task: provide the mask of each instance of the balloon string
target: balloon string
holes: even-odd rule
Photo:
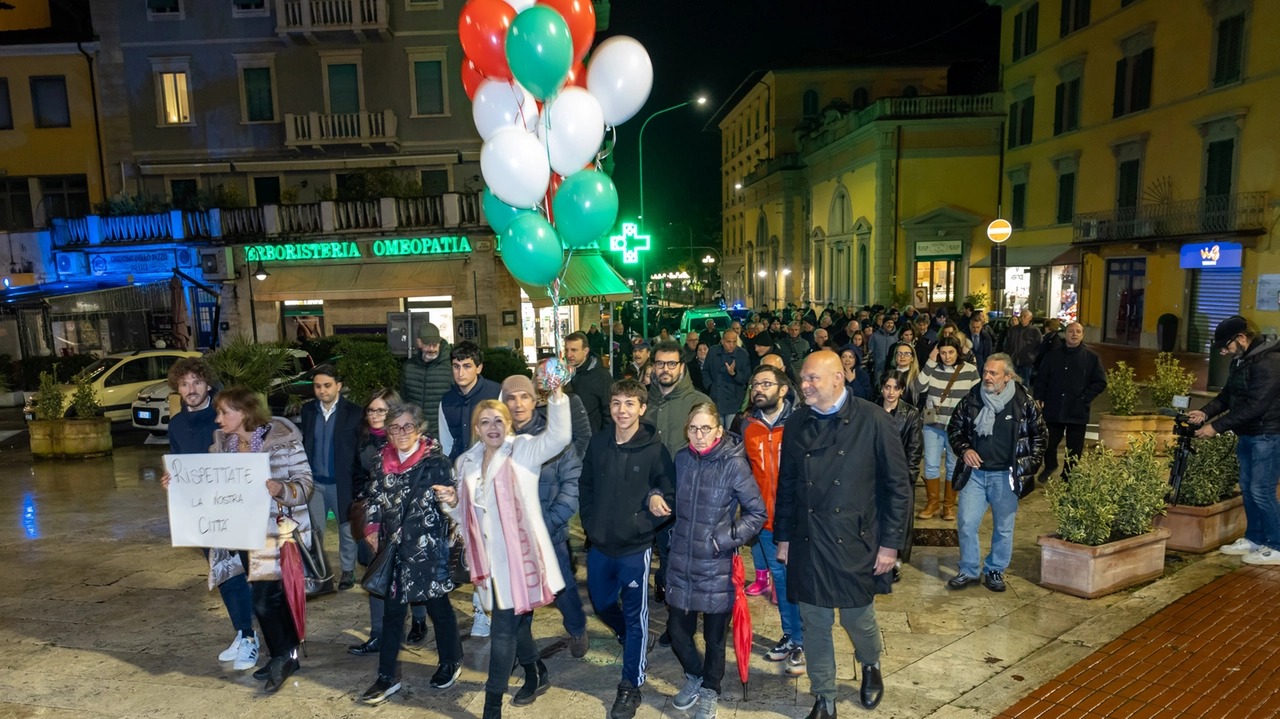
[[[556,356],[563,358],[562,339],[559,329],[559,316],[560,294],[574,250],[570,248],[567,252],[558,277],[550,285],[553,308],[553,320],[554,324],[553,337]]]

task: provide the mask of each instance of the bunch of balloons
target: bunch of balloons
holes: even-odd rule
[[[618,197],[613,181],[595,165],[607,129],[634,117],[647,99],[654,79],[651,61],[642,44],[631,38],[617,35],[599,44],[587,66],[582,65],[594,40],[596,21],[592,0],[468,0],[459,19],[460,40],[466,57],[462,69],[463,84],[473,103],[473,118],[482,140],[481,169],[487,185],[482,204],[489,223],[500,236],[504,263],[515,278],[529,285],[549,285],[560,275],[566,263],[563,252],[589,245],[612,229],[617,217]]]

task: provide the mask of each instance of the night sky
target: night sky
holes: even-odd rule
[[[861,61],[883,63],[923,56],[969,61],[962,77],[952,76],[953,93],[996,90],[1000,11],[983,0],[843,0],[612,0],[609,32],[598,36],[630,35],[644,44],[654,62],[654,89],[642,112],[619,127],[613,176],[621,197],[620,219],[633,219],[639,213],[637,143],[640,126],[651,113],[705,93],[709,98],[706,109],[683,108],[653,119],[645,133],[646,223],[656,242],[667,243],[659,231],[669,223],[684,223],[718,233],[720,219],[720,136],[714,125],[704,132],[707,122],[750,72],[784,66],[831,66]],[[679,236],[674,245],[688,243],[687,229],[667,232]]]

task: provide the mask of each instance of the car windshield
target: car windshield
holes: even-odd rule
[[[96,361],[82,370],[78,375],[87,377],[91,381],[95,380],[120,362],[120,358],[105,357]]]

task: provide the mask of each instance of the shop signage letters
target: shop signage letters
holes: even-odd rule
[[[377,240],[373,241],[373,251],[375,256],[395,256],[467,253],[473,251],[467,237],[454,237],[422,238]]]
[[[1243,246],[1237,243],[1221,242],[1187,244],[1182,246],[1180,256],[1180,267],[1184,269],[1219,268],[1238,268],[1242,266]]]
[[[343,259],[359,259],[365,256],[359,244],[349,241],[339,242],[281,244],[273,245],[250,245],[245,248],[247,262],[254,262],[259,260],[268,262]],[[402,257],[468,253],[473,250],[467,236],[448,236],[444,237],[382,239],[371,241],[371,254],[376,257]]]
[[[915,250],[915,257],[958,256],[962,254],[963,240],[939,240],[937,241],[920,241],[916,243]]]
[[[145,251],[98,253],[91,255],[89,262],[91,274],[95,276],[161,273],[171,273],[175,266],[175,256],[173,250],[151,250]]]

